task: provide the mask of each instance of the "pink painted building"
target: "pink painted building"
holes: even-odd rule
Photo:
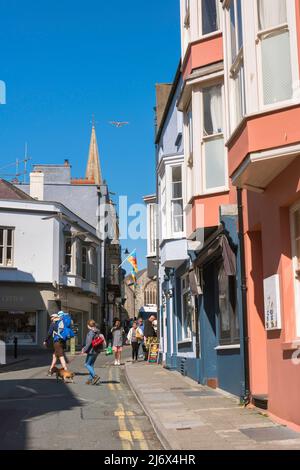
[[[300,277],[300,115],[299,61],[300,41],[300,0],[233,0],[223,2],[225,90],[226,109],[229,131],[227,143],[229,177],[241,196],[244,233],[250,373],[250,389],[253,402],[268,405],[268,411],[280,420],[300,429],[300,409],[299,400],[300,378]]]

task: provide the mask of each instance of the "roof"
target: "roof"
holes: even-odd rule
[[[34,199],[20,189],[15,186],[9,182],[3,179],[0,179],[0,199],[7,200],[29,200],[33,201]]]

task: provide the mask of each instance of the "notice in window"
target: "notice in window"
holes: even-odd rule
[[[265,279],[264,280],[264,295],[265,317],[265,330],[274,330],[281,329],[281,311],[280,288],[279,275],[277,274]]]

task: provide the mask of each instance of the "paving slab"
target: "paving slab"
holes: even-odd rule
[[[133,366],[129,363],[125,365],[126,378],[131,388],[150,420],[165,449],[176,450],[288,450],[300,449],[300,434],[293,431],[275,422],[265,415],[265,410],[261,413],[257,409],[241,407],[238,398],[226,393],[200,385],[176,372],[168,370],[157,364],[138,363]]]

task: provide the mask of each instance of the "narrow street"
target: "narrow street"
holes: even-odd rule
[[[124,377],[124,366],[114,368],[112,356],[100,355],[96,364],[96,371],[101,377],[102,381],[99,386],[89,386],[85,384],[87,373],[84,367],[84,357],[76,357],[69,367],[77,373],[73,384],[56,383],[56,377],[46,377],[49,355],[41,354],[27,361],[12,367],[9,372],[0,371],[0,449],[68,450],[103,450],[160,450],[161,446],[151,425],[129,388]],[[125,348],[125,362],[128,354]]]

